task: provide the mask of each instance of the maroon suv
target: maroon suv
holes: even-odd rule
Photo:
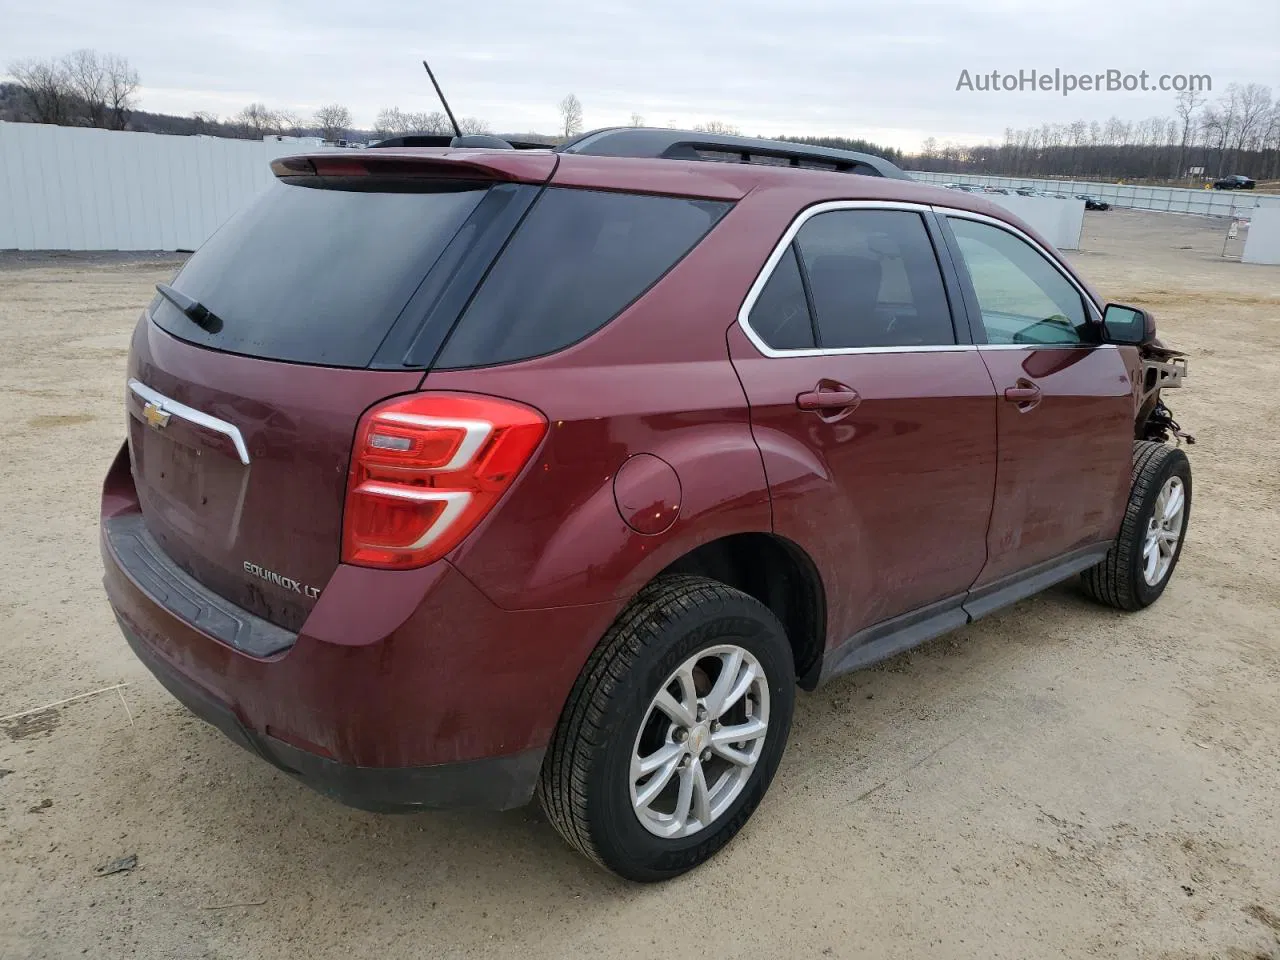
[[[631,879],[669,878],[708,858],[741,828],[768,789],[788,738],[796,692],[904,650],[1079,573],[1092,597],[1130,611],[1154,602],[1176,566],[1189,514],[1192,476],[1160,389],[1180,383],[1186,360],[1159,345],[1144,311],[1103,303],[1036,232],[984,198],[918,185],[880,158],[796,145],[671,131],[604,130],[553,150],[393,147],[277,160],[277,183],[212,237],[157,294],[134,331],[125,390],[128,435],[104,482],[101,536],[108,596],[132,650],[180,701],[246,748],[326,794],[358,808],[519,807],[537,792],[552,823],[583,854]]]

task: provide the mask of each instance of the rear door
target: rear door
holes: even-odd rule
[[[194,253],[171,283],[175,297],[157,296],[140,321],[133,339],[126,392],[132,469],[148,531],[171,557],[198,580],[229,600],[285,628],[298,630],[339,561],[344,498],[354,429],[362,412],[379,399],[414,390],[478,278],[539,188],[478,178],[470,170],[453,177],[413,175],[378,176],[346,159],[333,176],[302,174],[298,165]],[[404,358],[414,352],[424,359],[406,369]],[[541,175],[549,175],[555,161],[548,157]]]
[[[951,303],[960,293],[944,277],[935,248],[937,237],[928,208],[844,201],[809,208],[790,229],[746,299],[739,325],[730,330],[730,351],[751,405],[753,430],[763,455],[773,501],[774,531],[807,549],[824,575],[831,631],[837,643],[880,621],[944,600],[956,606],[987,560],[985,542],[995,478],[996,436],[994,392],[988,371],[952,316]]]
[[[988,546],[989,559],[974,587],[979,590],[1026,568],[1115,537],[1129,489],[1134,411],[1132,384],[1123,358],[1116,346],[1100,345],[1096,310],[1087,296],[1048,253],[1009,226],[981,215],[956,213],[947,217],[982,359],[990,371],[998,394],[999,464]]]

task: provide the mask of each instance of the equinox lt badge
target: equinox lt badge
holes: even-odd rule
[[[245,572],[273,584],[295,592],[311,599],[317,598],[320,592],[318,588],[303,584],[296,580],[286,577],[248,561],[243,561],[243,568]]]

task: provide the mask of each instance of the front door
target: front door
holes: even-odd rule
[[[927,209],[877,209],[874,204],[848,202],[812,207],[794,224],[755,285],[729,338],[730,353],[750,402],[753,428],[771,489],[775,532],[806,549],[824,575],[831,642],[840,643],[869,626],[942,600],[959,600],[986,563],[986,539],[995,480],[996,403],[991,380],[962,323],[958,338],[948,298],[959,300],[958,286],[947,287],[937,258]]]
[[[1115,537],[1121,522],[1130,484],[1134,407],[1130,375],[1118,347],[1099,344],[1100,325],[1083,291],[1048,256],[1021,236],[993,221],[956,214],[946,217],[955,242],[980,356],[990,371],[998,399],[999,455],[995,497],[987,544],[988,560],[974,586],[976,590],[1033,566]]]

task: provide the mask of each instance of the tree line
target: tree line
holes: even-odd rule
[[[61,125],[79,125],[119,130],[126,129],[135,106],[140,77],[125,58],[114,54],[100,54],[94,50],[80,49],[60,58],[21,60],[8,64],[7,69],[22,90],[25,106],[33,121]]]
[[[977,173],[1008,176],[1177,181],[1190,182],[1240,173],[1258,180],[1280,179],[1280,98],[1273,98],[1271,87],[1255,83],[1231,85],[1213,101],[1196,92],[1178,93],[1172,114],[1128,123],[1114,116],[1105,122],[1079,120],[1066,124],[1045,124],[1024,129],[1006,128],[1003,142],[980,145],[939,144],[935,138],[926,139],[919,155],[909,158],[910,164],[927,171]]]

